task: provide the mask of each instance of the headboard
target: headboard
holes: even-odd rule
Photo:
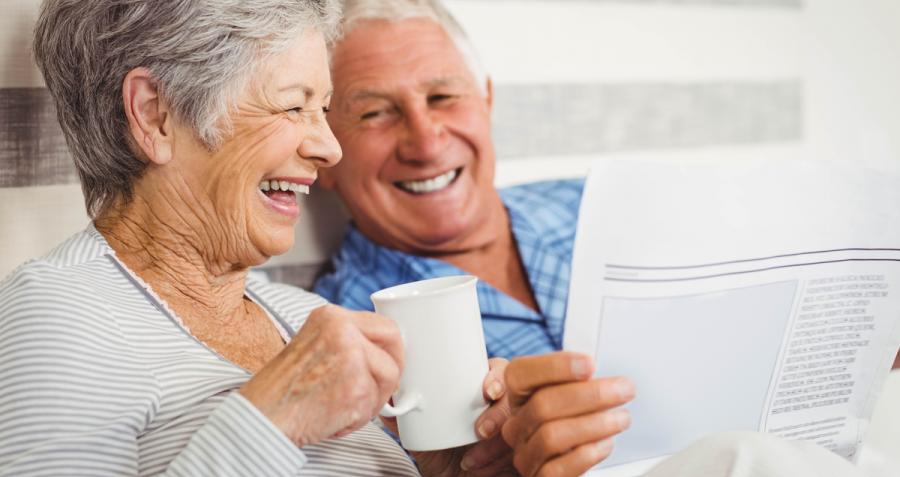
[[[900,2],[889,0],[618,0],[570,1],[455,0],[447,2],[473,39],[495,84],[494,136],[499,157],[497,181],[502,185],[538,179],[584,175],[590,160],[598,155],[653,156],[713,155],[727,161],[760,154],[775,155],[817,154],[865,160],[869,153],[893,149],[900,134],[900,100],[895,90],[900,83],[900,61],[894,52],[900,41]],[[0,22],[0,277],[27,259],[40,255],[87,223],[80,189],[48,94],[30,57],[29,43],[40,0],[6,0]],[[341,237],[346,220],[337,199],[323,190],[315,190],[302,216],[295,249],[265,265],[272,278],[307,287]]]

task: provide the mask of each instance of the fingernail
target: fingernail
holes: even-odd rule
[[[618,428],[618,429],[623,430],[627,429],[630,425],[631,421],[630,414],[626,409],[615,409],[610,412],[610,416],[612,420]]]
[[[495,422],[491,419],[487,419],[479,425],[477,431],[480,437],[484,438],[488,438],[492,436],[497,427]]]
[[[460,463],[460,467],[463,471],[467,471],[475,465],[475,460],[471,456],[467,455],[465,456],[464,456]]]
[[[585,357],[578,357],[571,362],[571,370],[573,374],[576,378],[585,378],[590,377],[591,373],[592,373],[591,366],[592,363]]]
[[[635,393],[634,385],[628,380],[623,378],[616,381],[614,385],[616,391],[622,400],[630,400],[634,397]]]
[[[600,454],[607,454],[611,452],[613,445],[613,440],[610,438],[608,438],[603,440],[596,443],[595,446],[596,451]]]
[[[487,393],[489,398],[494,401],[498,399],[502,394],[503,388],[502,384],[498,381],[494,381],[488,386]]]

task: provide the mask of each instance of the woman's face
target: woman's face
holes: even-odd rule
[[[182,182],[178,188],[189,192],[174,206],[188,207],[182,216],[196,218],[197,237],[209,242],[203,245],[217,259],[248,266],[257,265],[272,256],[284,253],[293,246],[295,225],[301,213],[296,199],[309,193],[309,186],[316,180],[318,168],[332,166],[340,160],[341,150],[325,119],[332,92],[326,48],[322,34],[309,30],[282,53],[271,58],[262,66],[243,95],[239,99],[231,118],[232,126],[218,150],[210,152],[194,138],[191,131],[176,126],[172,167]]]

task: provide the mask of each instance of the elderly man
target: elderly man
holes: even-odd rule
[[[482,279],[478,290],[490,355],[508,357],[552,352],[561,346],[573,237],[583,181],[568,181],[527,186],[498,193],[493,184],[495,157],[490,133],[491,83],[481,70],[460,27],[438,3],[427,1],[345,1],[343,31],[332,52],[332,69],[335,91],[328,119],[347,158],[340,169],[320,170],[320,184],[338,190],[355,220],[335,261],[335,271],[318,281],[316,291],[336,303],[359,309],[370,308],[369,294],[384,287],[435,276],[469,273]],[[633,397],[634,389],[625,378],[591,379],[593,364],[589,358],[568,352],[534,357],[519,362],[506,377],[514,409],[523,409],[502,428],[505,439],[517,448],[516,467],[526,475],[558,469],[566,474],[584,471],[611,452],[611,436],[628,427],[628,412],[616,408]],[[567,419],[574,423],[564,440],[530,439],[553,428],[542,423]],[[501,423],[485,420],[478,430],[483,439],[499,433]],[[544,408],[560,397],[569,404],[550,414],[526,410]],[[572,382],[572,387],[547,388],[547,384]]]
[[[332,49],[332,73],[335,90],[328,120],[342,147],[345,161],[320,173],[320,184],[338,191],[354,220],[333,262],[334,269],[317,282],[315,291],[332,301],[355,309],[371,309],[370,293],[385,287],[437,276],[467,273],[481,278],[478,291],[489,355],[507,357],[534,355],[512,361],[506,374],[513,415],[502,427],[503,438],[515,449],[515,466],[525,475],[577,475],[606,457],[612,450],[611,437],[629,426],[629,414],[619,407],[635,395],[627,378],[593,378],[593,363],[588,357],[572,353],[550,353],[561,348],[574,235],[583,182],[579,180],[543,182],[498,191],[493,185],[495,157],[491,136],[492,87],[462,29],[440,4],[432,0],[354,0],[344,2],[343,34]],[[735,447],[727,445],[728,438],[712,440],[668,463],[663,476],[677,469],[709,475],[729,475],[740,470],[728,466],[710,467],[729,460]],[[766,475],[800,475],[807,463],[836,471],[850,465],[816,448],[790,449],[789,472]],[[499,423],[484,422],[478,431],[484,438],[501,431]],[[766,441],[750,447],[757,450],[785,444]],[[700,461],[709,467],[690,467]]]
[[[494,186],[495,155],[491,137],[492,86],[482,71],[462,30],[442,8],[434,6],[405,11],[412,2],[345,2],[344,36],[333,51],[334,103],[328,118],[347,159],[331,171],[322,173],[320,183],[337,190],[355,220],[334,260],[334,271],[318,280],[315,291],[334,302],[355,309],[371,309],[370,294],[381,288],[430,277],[466,273],[480,277],[478,292],[489,355],[505,357],[536,354],[560,349],[568,289],[574,233],[583,180],[539,183],[498,191]],[[377,20],[412,15],[404,21]]]

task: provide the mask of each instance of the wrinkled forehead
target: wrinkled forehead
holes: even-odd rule
[[[331,49],[331,70],[337,96],[353,96],[356,90],[392,90],[404,88],[422,88],[439,83],[464,83],[477,86],[476,79],[455,42],[440,24],[428,18],[411,18],[396,21],[380,20],[360,20]]]

